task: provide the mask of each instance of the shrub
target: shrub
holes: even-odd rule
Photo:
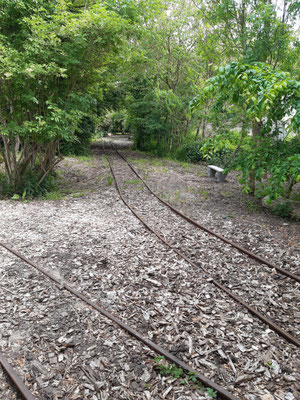
[[[287,202],[280,204],[276,204],[273,208],[273,213],[276,215],[287,218],[290,218],[292,214],[292,207],[290,203],[288,202]]]
[[[186,143],[179,147],[176,152],[175,155],[176,159],[187,162],[196,163],[204,160],[204,156],[201,150],[203,143],[202,141],[196,141],[194,142]]]
[[[37,169],[32,171],[28,170],[23,176],[23,178],[14,189],[14,185],[8,183],[6,178],[4,175],[0,175],[0,193],[1,197],[12,197],[13,195],[17,195],[23,198],[23,199],[28,198],[30,199],[43,196],[47,193],[57,189],[57,187],[54,174],[49,174],[39,185],[40,175]]]
[[[64,140],[62,140],[60,146],[60,150],[61,154],[66,155],[87,155],[89,152],[90,143],[95,129],[94,123],[92,119],[88,117],[84,117],[80,123],[79,128],[74,134],[74,138],[72,142]]]

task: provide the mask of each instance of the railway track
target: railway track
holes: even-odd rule
[[[36,400],[35,398],[27,388],[15,370],[9,363],[4,356],[0,350],[0,364],[13,383],[24,400]]]
[[[167,360],[181,368],[194,376],[202,383],[217,392],[219,398],[229,400],[237,400],[236,397],[225,389],[194,369],[164,348],[145,337],[135,329],[125,323],[102,307],[101,307],[85,295],[66,282],[58,278],[53,274],[30,260],[15,250],[1,242],[0,241],[0,246],[30,266],[37,270],[59,286],[60,289],[63,289],[75,296],[116,324],[132,336],[154,351],[162,356]],[[9,375],[18,390],[25,400],[34,400],[34,398],[22,382],[14,370],[13,370],[0,352],[0,363]]]
[[[192,225],[202,230],[228,244],[234,248],[247,255],[258,262],[263,264],[267,266],[272,269],[274,269],[279,273],[286,276],[299,283],[300,283],[300,276],[292,273],[280,267],[266,259],[258,255],[247,249],[232,241],[212,230],[200,224],[196,221],[190,218],[177,209],[172,206],[162,198],[155,193],[137,171],[119,151],[115,148],[115,152],[121,157],[133,172],[141,181],[153,196],[175,213]]]
[[[245,307],[247,310],[258,318],[281,336],[298,347],[300,347],[300,342],[298,338],[290,334],[269,318],[234,293],[227,287],[214,278],[214,274],[209,271],[200,264],[193,260],[182,251],[177,248],[180,248],[164,238],[166,237],[153,229],[150,225],[128,202],[123,195],[115,173],[110,162],[110,169],[115,181],[118,192],[122,200],[125,204],[143,224],[163,242],[167,246],[177,253],[182,258],[190,264],[193,268],[198,269],[200,268],[204,274],[204,278],[209,280],[214,285],[220,289],[237,302]],[[268,261],[254,254],[213,232],[204,228],[205,230],[222,240],[225,241],[232,246],[237,247],[239,251],[242,251],[256,260],[265,264],[269,267],[275,265]],[[156,198],[178,215],[199,228],[203,229],[203,227],[190,219],[172,207],[163,200],[154,194]],[[299,277],[280,268],[275,268],[279,273],[290,278],[299,281]],[[126,163],[138,178],[145,184],[144,180],[142,180],[140,176],[118,151],[119,155]],[[146,186],[152,195],[153,193],[146,183]],[[282,323],[283,326],[286,322]],[[275,308],[275,314],[277,311]]]
[[[56,282],[59,287],[61,288],[65,288],[65,287],[59,279],[59,282]],[[164,288],[164,284],[162,287],[162,291]],[[199,268],[199,265],[196,265],[197,268]],[[167,286],[165,286],[165,289],[167,289]],[[219,391],[220,395],[221,397],[222,395]],[[161,339],[160,342],[162,342]],[[136,326],[136,321],[135,324]]]

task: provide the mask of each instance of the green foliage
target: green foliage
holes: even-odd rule
[[[91,140],[94,134],[95,128],[94,124],[91,118],[85,116],[80,123],[77,129],[72,137],[72,140],[62,140],[60,143],[60,147],[59,149],[61,154],[66,155],[73,155],[77,156],[82,155],[88,155],[89,153]]]
[[[259,144],[253,145],[251,151],[247,150],[241,151],[237,156],[234,164],[236,169],[240,170],[243,173],[240,180],[243,185],[246,192],[249,191],[249,171],[252,171],[258,184],[256,195],[260,197],[268,196],[270,201],[274,200],[278,197],[290,197],[293,186],[300,180],[300,140],[296,137],[289,140],[287,137],[285,140],[279,141],[271,137],[266,137],[261,139]]]
[[[38,171],[27,170],[24,175],[24,179],[16,186],[11,184],[7,182],[7,178],[4,176],[0,176],[0,196],[4,198],[14,196],[20,196],[14,198],[31,199],[37,197],[42,197],[48,192],[57,191],[57,186],[54,175],[50,174],[45,178],[41,184],[39,184],[40,177]]]
[[[246,0],[242,1],[234,0],[212,0],[209,2],[198,0],[201,5],[201,11],[203,15],[203,19],[210,25],[210,34],[219,36],[219,45],[233,58],[241,60],[244,62],[265,62],[269,63],[273,66],[280,64],[289,64],[285,62],[291,59],[294,52],[294,46],[290,45],[294,38],[292,37],[293,12],[291,7],[286,7],[286,2],[283,10],[272,2],[268,1],[258,1]],[[291,64],[289,68],[293,68]]]
[[[194,372],[190,372],[186,373],[182,368],[178,367],[174,364],[164,363],[165,358],[162,356],[158,356],[154,358],[155,363],[155,367],[159,370],[160,374],[164,376],[170,376],[176,379],[181,379],[180,383],[184,385],[191,383],[197,386],[198,391],[199,390],[207,392],[208,397],[213,399],[217,397],[217,392],[210,388],[209,387],[205,388],[203,387],[201,381],[197,377]]]
[[[74,10],[68,1],[57,0],[50,3],[44,0],[32,0],[26,1],[1,1],[0,26],[0,86],[2,95],[0,99],[0,135],[6,148],[2,153],[5,163],[6,174],[9,184],[17,188],[25,178],[28,169],[39,171],[38,186],[59,160],[58,155],[59,141],[79,143],[85,148],[87,144],[86,136],[78,132],[87,130],[77,127],[95,106],[95,98],[99,96],[108,76],[108,68],[115,63],[116,57],[122,47],[123,35],[126,24],[121,18],[98,3],[93,2],[88,6]]]
[[[125,110],[118,110],[116,111],[112,111],[108,112],[102,116],[100,126],[101,131],[105,134],[106,133],[125,133],[128,129],[128,120],[127,111]]]
[[[274,205],[272,208],[273,213],[278,216],[286,218],[290,218],[292,214],[292,208],[290,203],[288,202],[284,202],[286,203],[278,204]]]
[[[176,151],[175,156],[177,160],[193,163],[197,163],[201,161],[204,161],[204,155],[202,151],[203,141],[195,141],[193,142],[187,142],[180,146]]]
[[[146,79],[136,82],[135,88],[131,90],[131,95],[128,99],[128,124],[130,132],[133,134],[136,148],[140,150],[152,151],[156,149],[155,154],[158,156],[171,150],[174,143],[180,141],[181,135],[179,130],[185,116],[185,107],[183,101],[170,90],[161,90],[153,88],[153,83]]]
[[[108,185],[111,185],[114,181],[113,177],[109,176],[108,178],[107,176],[107,181]]]
[[[65,198],[65,197],[64,193],[62,193],[56,190],[52,190],[54,191],[46,192],[42,197],[42,199],[47,200],[55,201],[57,200],[61,200]]]
[[[263,133],[268,133],[272,131],[274,123],[282,120],[285,115],[291,116],[286,128],[291,129],[297,132],[300,128],[300,83],[290,78],[290,74],[272,69],[271,67],[263,63],[245,64],[236,62],[232,62],[224,67],[219,68],[217,75],[211,78],[207,81],[208,85],[203,89],[202,94],[195,98],[191,103],[191,108],[200,107],[206,96],[215,96],[214,113],[223,113],[225,107],[229,107],[235,104],[245,112],[245,118],[250,121],[260,123],[263,118],[267,118],[263,125]]]
[[[297,147],[299,143],[297,137],[293,140],[286,139],[281,141],[278,140],[280,132],[277,124],[285,117],[285,128],[288,133],[293,130],[295,134],[300,132],[300,83],[290,78],[290,74],[275,70],[263,63],[245,64],[234,62],[219,69],[216,76],[208,80],[208,84],[200,95],[191,102],[192,109],[202,106],[206,96],[214,96],[214,105],[210,118],[217,120],[226,108],[235,107],[244,115],[245,127],[249,121],[252,125],[252,138],[247,139],[247,147],[230,163],[229,168],[237,168],[242,171],[241,181],[246,192],[254,193],[255,181],[261,182],[260,191],[264,191],[272,200],[285,192],[289,196],[293,186],[299,179],[300,175],[299,171],[300,165]],[[241,139],[245,138],[247,131],[243,128],[241,134]],[[208,142],[207,147],[211,148]]]

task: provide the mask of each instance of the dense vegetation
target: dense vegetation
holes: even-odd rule
[[[115,132],[128,133],[133,136],[136,148],[193,162],[208,160],[226,168],[239,170],[244,190],[262,197],[268,195],[271,200],[279,196],[289,196],[300,175],[300,40],[295,27],[299,26],[300,2],[295,0],[283,0],[279,3],[268,0],[75,0],[55,0],[51,2],[43,0],[0,0],[0,145],[3,173],[0,177],[2,194],[30,196],[50,189],[53,169],[66,153],[81,154],[86,152],[92,136]]]

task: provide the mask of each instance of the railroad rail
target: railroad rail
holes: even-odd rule
[[[4,243],[0,242],[0,246],[23,261],[24,262],[37,270],[54,282],[61,290],[64,289],[78,298],[100,313],[123,329],[132,336],[163,357],[188,372],[193,374],[197,378],[206,386],[211,388],[218,393],[219,397],[226,400],[238,400],[235,396],[219,385],[194,369],[164,348],[145,337],[136,330],[122,321],[112,314],[91,300],[85,295],[74,288],[64,280],[60,280],[48,271],[25,257],[21,254]],[[23,397],[27,400],[36,400],[32,397]]]
[[[184,254],[177,249],[150,226],[130,205],[124,197],[121,190],[115,174],[110,161],[108,157],[110,169],[115,182],[115,185],[120,197],[123,202],[135,216],[135,217],[139,219],[145,227],[157,237],[167,246],[171,249],[179,256],[187,262],[196,269],[200,268],[203,272],[205,278],[228,295],[230,297],[238,303],[245,307],[248,311],[270,327],[274,331],[286,340],[300,348],[300,341],[295,337],[291,335],[270,319],[266,317],[258,311],[252,306],[247,303],[234,293],[211,276],[208,271],[206,271],[204,267],[196,264],[189,258]]]
[[[228,239],[222,235],[200,224],[194,220],[187,216],[177,209],[175,208],[155,193],[140,175],[122,154],[115,148],[114,149],[117,154],[123,159],[138,178],[142,181],[145,186],[150,192],[151,194],[175,213],[184,219],[189,223],[198,228],[216,237],[222,241],[230,245],[260,263],[264,264],[270,268],[275,269],[279,273],[288,277],[300,283],[300,276],[294,274],[278,266],[264,258],[256,254],[234,242]]]
[[[0,364],[3,368],[6,373],[14,384],[20,394],[23,398],[25,400],[36,400],[36,399],[27,388],[16,371],[15,370],[9,363],[4,356],[0,350]]]

